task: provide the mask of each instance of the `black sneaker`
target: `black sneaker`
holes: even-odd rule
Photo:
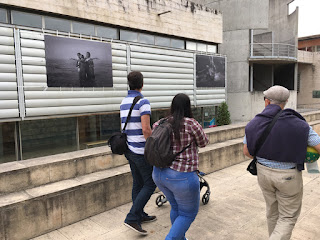
[[[124,225],[142,235],[147,235],[148,233],[147,231],[143,230],[139,224],[135,223],[126,223],[125,221]]]
[[[152,222],[157,220],[156,216],[152,216],[146,215],[142,217],[141,222],[141,223],[145,223]]]

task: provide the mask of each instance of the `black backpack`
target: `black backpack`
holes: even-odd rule
[[[145,149],[144,154],[146,160],[149,164],[157,167],[164,168],[170,166],[176,157],[183,152],[189,147],[191,146],[191,143],[187,146],[183,148],[179,153],[173,154],[173,150],[171,141],[172,127],[167,118],[160,121],[158,126],[154,129],[150,137],[146,141]]]
[[[108,145],[109,145],[113,154],[117,154],[121,155],[125,153],[126,152],[128,148],[127,143],[127,134],[125,133],[124,132],[129,121],[131,117],[131,115],[133,108],[138,101],[143,97],[140,96],[136,96],[134,99],[130,109],[123,129],[122,132],[117,132],[112,134],[108,141]]]

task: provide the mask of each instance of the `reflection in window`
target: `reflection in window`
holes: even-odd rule
[[[12,19],[12,23],[18,25],[33,27],[38,28],[42,28],[42,16],[39,15],[22,12],[16,11],[12,11],[11,13]]]
[[[197,44],[194,42],[187,41],[186,44],[186,49],[191,50],[197,51],[195,50],[197,50]]]
[[[171,39],[171,47],[175,48],[184,49],[185,47],[184,41],[182,40],[175,39]]]
[[[16,160],[15,149],[15,136],[14,138],[15,130],[15,123],[11,122],[7,123],[0,123],[0,164],[3,163],[7,162],[14,161]]]
[[[0,22],[3,23],[8,23],[7,12],[7,10],[5,9],[1,9],[0,7]]]
[[[217,53],[217,46],[215,45],[207,45],[207,51],[211,53]]]
[[[207,45],[202,43],[197,43],[197,51],[206,52],[207,52]]]
[[[138,40],[138,33],[130,31],[124,30],[120,30],[120,40],[135,42],[139,41]]]
[[[106,140],[109,139],[112,134],[120,129],[119,113],[117,114],[99,115],[95,115],[79,117],[78,120],[79,132],[80,148],[82,149],[100,146],[102,145],[106,145]]]
[[[71,23],[70,21],[57,18],[49,17],[44,17],[45,19],[45,28],[51,30],[56,30],[66,32],[71,32]]]
[[[95,32],[94,25],[84,23],[76,22],[72,22],[73,29],[73,33],[86,34],[84,35],[94,36],[95,34]]]
[[[97,26],[96,28],[97,32],[97,36],[105,38],[114,39],[119,39],[118,34],[118,30],[114,28],[107,27],[103,27]]]
[[[20,123],[21,129],[22,155],[23,159],[28,159],[36,157],[44,156],[67,152],[73,151],[77,150],[77,146],[76,129],[77,122],[76,118],[63,118],[59,119],[50,119],[27,121],[23,121]]]
[[[155,40],[155,44],[161,46],[170,47],[170,38],[163,37],[157,36],[156,36]]]
[[[150,44],[154,44],[155,42],[155,37],[152,35],[140,33],[139,36],[139,42],[141,43]]]

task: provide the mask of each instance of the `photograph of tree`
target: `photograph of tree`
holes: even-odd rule
[[[225,87],[225,58],[223,57],[212,56],[202,55],[197,55],[196,58],[196,86],[199,87]]]
[[[113,87],[112,74],[112,61],[111,46],[109,43],[105,43],[93,41],[68,38],[45,35],[45,52],[47,75],[47,81],[48,87]]]

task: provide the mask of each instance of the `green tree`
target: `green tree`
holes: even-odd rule
[[[226,102],[223,102],[218,108],[216,120],[217,125],[220,126],[225,125],[229,125],[231,123],[230,114],[228,108],[228,106]]]

